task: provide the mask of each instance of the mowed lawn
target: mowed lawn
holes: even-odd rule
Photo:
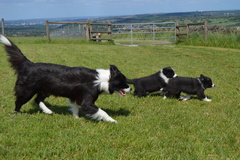
[[[22,107],[23,114],[13,114],[14,108],[14,94],[13,89],[16,77],[8,62],[2,44],[0,48],[0,149],[0,159],[97,159],[101,160],[128,159],[217,159],[240,159],[240,135],[240,84],[239,80],[240,72],[240,50],[235,49],[168,45],[164,46],[142,46],[134,47],[85,43],[80,44],[76,41],[57,41],[50,43],[33,38],[14,38],[13,40],[30,60],[34,62],[46,62],[72,66],[84,66],[90,68],[109,68],[109,64],[114,64],[129,78],[136,78],[152,74],[164,67],[171,66],[179,76],[197,77],[201,74],[211,77],[217,87],[205,90],[206,94],[213,102],[206,102],[198,100],[195,95],[191,100],[185,102],[174,99],[168,99],[164,100],[160,92],[154,93],[145,98],[137,98],[133,96],[133,91],[125,97],[120,97],[116,94],[110,95],[102,94],[96,102],[97,105],[118,121],[118,124],[103,122],[97,122],[87,119],[82,113],[82,118],[76,119],[68,112],[68,99],[56,97],[49,97],[44,101],[55,114],[49,115],[42,113],[32,100]]]

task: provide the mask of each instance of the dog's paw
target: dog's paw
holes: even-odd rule
[[[203,100],[203,101],[210,102],[213,100],[207,98],[206,96]]]
[[[105,121],[115,123],[117,124],[118,122],[112,118],[110,117],[102,121]]]
[[[53,114],[54,113],[50,110],[43,110],[43,113],[49,114]]]
[[[180,98],[182,101],[186,101],[192,98],[191,97],[190,95],[185,95],[187,96],[180,96]]]
[[[80,119],[81,118],[77,115],[73,115],[76,119]]]
[[[184,98],[180,100],[185,101],[190,100],[188,98]]]
[[[14,111],[13,114],[22,114],[24,112],[18,111]]]
[[[99,108],[97,112],[96,113],[91,115],[89,114],[87,114],[87,118],[88,117],[94,120],[99,121],[104,121],[117,123],[117,121],[110,117],[106,112]]]
[[[42,102],[40,102],[39,105],[40,109],[44,112],[43,113],[49,114],[53,114],[53,112]]]

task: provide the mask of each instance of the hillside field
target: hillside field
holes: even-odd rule
[[[7,57],[2,45],[0,47],[0,122],[0,159],[97,159],[101,160],[130,159],[204,159],[239,159],[240,155],[240,103],[239,99],[240,93],[240,84],[239,80],[240,72],[240,49],[170,45],[163,46],[159,45],[131,47],[127,46],[119,46],[111,44],[83,43],[76,40],[54,40],[48,44],[44,38],[11,38],[32,62],[46,62],[72,66],[82,66],[90,68],[109,68],[109,64],[115,64],[127,78],[136,78],[152,74],[164,67],[171,66],[179,76],[197,77],[201,74],[211,77],[216,87],[208,89],[204,92],[213,102],[200,101],[195,97],[186,102],[175,99],[168,99],[164,100],[160,92],[150,94],[145,98],[137,98],[133,96],[133,91],[124,97],[120,97],[116,94],[110,95],[102,94],[95,103],[119,123],[96,122],[83,117],[77,120],[69,113],[67,98],[49,97],[44,101],[55,114],[49,115],[42,113],[32,100],[22,107],[23,114],[13,114],[14,108],[14,94],[13,89],[16,77],[8,62]]]

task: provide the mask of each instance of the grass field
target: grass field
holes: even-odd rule
[[[83,117],[79,119],[75,119],[68,110],[68,104],[66,99],[53,97],[46,98],[46,104],[56,113],[52,115],[43,114],[37,106],[31,101],[22,107],[23,114],[13,114],[14,108],[14,95],[13,88],[16,78],[7,61],[7,57],[2,47],[0,47],[0,109],[0,159],[102,159],[112,160],[117,159],[201,159],[239,159],[240,137],[240,104],[239,100],[240,90],[239,73],[240,65],[240,49],[182,46],[177,45],[157,46],[145,46],[131,47],[108,44],[104,45],[92,43],[79,44],[79,41],[69,40],[54,41],[50,44],[40,38],[12,38],[27,57],[34,62],[49,62],[72,66],[83,66],[91,68],[108,68],[110,64],[115,64],[129,79],[148,75],[157,72],[160,68],[169,66],[173,67],[179,76],[197,77],[201,74],[211,77],[217,87],[204,91],[213,102],[204,102],[194,98],[185,102],[174,99],[163,100],[159,93],[152,94],[145,98],[135,98],[132,93],[123,98],[116,94],[110,95],[101,95],[96,103],[119,123],[115,124],[104,122],[96,122]]]

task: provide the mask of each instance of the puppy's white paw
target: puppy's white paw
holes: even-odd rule
[[[207,98],[206,96],[203,100],[203,101],[210,102],[213,100]]]
[[[180,98],[182,101],[186,101],[192,98],[191,97],[191,96],[187,94],[186,96],[180,96]]]

